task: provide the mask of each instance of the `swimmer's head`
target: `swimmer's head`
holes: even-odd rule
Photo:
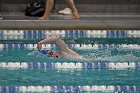
[[[54,55],[53,54],[53,51],[49,50],[41,50],[40,52],[45,55],[50,56]]]
[[[49,57],[59,58],[60,57],[59,53],[54,52],[50,50],[42,50],[40,51],[43,55],[44,54]]]

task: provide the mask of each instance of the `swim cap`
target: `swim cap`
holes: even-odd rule
[[[51,50],[49,50],[41,50],[40,53],[47,55],[49,53],[47,52]]]

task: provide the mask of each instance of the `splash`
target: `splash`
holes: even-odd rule
[[[104,49],[100,50],[102,49],[94,50],[81,50],[83,54],[82,54],[84,58],[88,59],[90,61],[109,61],[116,62],[120,61],[118,62],[123,62],[127,61],[128,62],[135,61],[139,61],[140,59],[140,50],[132,49],[128,49],[114,48],[107,48],[109,49]]]

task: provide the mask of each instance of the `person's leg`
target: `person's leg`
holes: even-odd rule
[[[2,16],[0,14],[0,19],[2,19]]]
[[[44,20],[48,20],[50,14],[54,4],[54,0],[47,0],[46,5],[46,7],[44,15],[38,19]]]
[[[2,14],[0,12],[0,19],[2,19]]]
[[[0,19],[3,19],[1,15],[0,13]]]
[[[79,19],[80,17],[76,8],[73,0],[66,0],[67,3],[70,9],[72,10],[74,20],[75,19]]]

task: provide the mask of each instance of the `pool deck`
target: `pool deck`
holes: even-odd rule
[[[3,30],[9,30],[7,29],[14,30],[18,30],[18,29],[22,30],[27,29],[25,30],[32,29],[43,29],[41,30],[48,29],[57,29],[57,30],[61,29],[65,30],[66,29],[84,29],[101,29],[99,30],[105,29],[110,30],[112,29],[125,30],[123,29],[128,30],[139,30],[140,28],[140,15],[128,14],[108,14],[80,14],[80,20],[76,20],[72,19],[71,15],[60,15],[53,13],[51,15],[49,20],[40,20],[36,19],[39,17],[31,17],[25,16],[22,14],[16,14],[18,15],[12,14],[2,14],[3,19],[0,20],[0,29]]]

